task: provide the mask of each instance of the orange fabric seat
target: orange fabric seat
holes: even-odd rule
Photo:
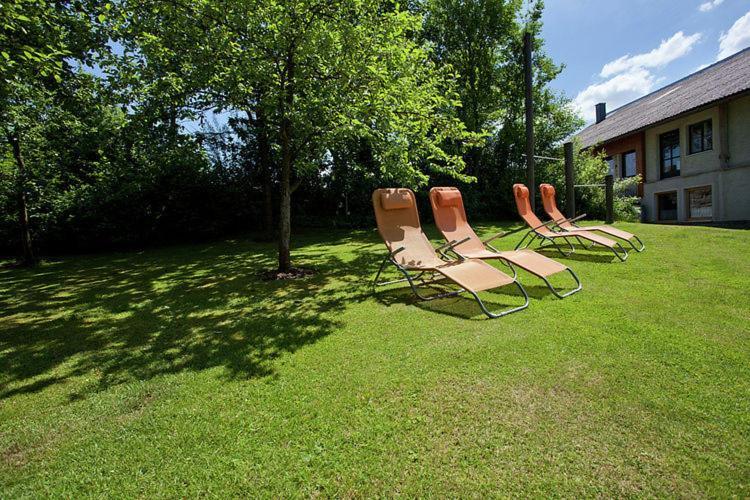
[[[521,217],[530,228],[529,232],[535,234],[531,241],[537,237],[553,242],[559,251],[564,254],[554,241],[558,239],[563,239],[572,247],[567,238],[580,238],[605,247],[610,249],[620,261],[625,261],[628,255],[626,250],[618,243],[608,238],[593,233],[584,229],[573,233],[569,232],[555,232],[547,225],[542,223],[534,213],[531,207],[529,199],[529,190],[525,185],[518,183],[513,186],[514,196],[518,212]],[[526,237],[524,237],[519,245],[525,241]]]
[[[556,202],[556,192],[555,187],[549,184],[540,184],[540,191],[544,209],[550,218],[555,221],[560,221],[556,224],[566,232],[578,232],[582,231],[599,232],[627,241],[638,251],[642,250],[633,245],[631,240],[636,239],[643,248],[642,242],[633,234],[623,230],[607,225],[589,226],[579,227],[568,221],[558,208]]]
[[[454,294],[466,291],[472,294],[486,315],[494,318],[518,311],[528,306],[528,296],[522,286],[513,278],[481,260],[473,259],[446,261],[440,258],[435,249],[421,229],[414,193],[408,189],[378,189],[373,192],[372,199],[378,230],[389,251],[375,279],[376,284],[386,262],[390,261],[403,273],[417,296],[426,300],[437,297],[426,297],[420,294],[415,284],[418,278],[410,276],[409,271],[420,271],[419,276],[426,272],[436,273],[463,288]],[[490,312],[476,293],[504,286],[515,284],[521,291],[525,299],[525,305],[497,313]]]
[[[436,225],[446,241],[462,242],[451,249],[456,254],[468,259],[498,259],[519,267],[543,279],[555,294],[562,297],[580,290],[580,283],[576,275],[568,267],[545,256],[530,250],[498,251],[486,245],[476,234],[468,222],[460,191],[453,187],[435,187],[430,190],[430,200]],[[571,272],[579,287],[565,295],[560,295],[546,278],[563,271]]]

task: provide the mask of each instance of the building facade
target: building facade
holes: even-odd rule
[[[636,191],[642,202],[643,220],[653,222],[726,222],[750,220],[750,50],[746,50],[606,115],[604,106],[598,106],[597,122],[577,135],[584,146],[603,152],[610,164],[610,170],[617,179],[640,174],[642,181]]]

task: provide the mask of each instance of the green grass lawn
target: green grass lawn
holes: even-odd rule
[[[294,263],[317,269],[316,276],[288,282],[263,282],[256,273],[274,265],[274,246],[238,240],[127,253],[73,257],[46,263],[36,270],[0,269],[0,497],[157,496],[418,496],[739,496],[750,496],[750,231],[695,227],[618,224],[639,234],[648,248],[621,264],[602,251],[580,251],[564,261],[579,274],[585,290],[561,302],[531,275],[520,275],[533,300],[526,311],[489,321],[468,297],[419,304],[405,290],[391,287],[374,296],[367,287],[385,250],[375,232],[310,232],[295,239]],[[481,295],[496,309],[520,302],[520,296],[503,291]],[[482,226],[482,236],[501,226]]]

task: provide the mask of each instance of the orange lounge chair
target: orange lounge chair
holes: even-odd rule
[[[453,245],[451,252],[464,259],[499,259],[513,271],[513,277],[517,279],[516,265],[543,280],[552,293],[560,299],[582,290],[582,286],[576,274],[568,267],[545,256],[528,249],[509,251],[499,251],[489,243],[507,233],[500,233],[483,241],[476,234],[468,223],[461,194],[456,187],[435,187],[430,190],[430,200],[437,228],[448,242],[464,242]],[[548,277],[564,271],[570,272],[576,283],[576,288],[565,293],[558,292],[548,279]]]
[[[635,250],[638,252],[644,251],[645,246],[637,236],[631,233],[606,225],[578,227],[574,221],[566,218],[559,210],[556,204],[556,192],[555,187],[549,184],[540,184],[540,189],[544,210],[560,229],[566,232],[592,231],[596,232],[600,232],[610,236],[624,240]],[[640,246],[640,248],[633,243],[634,238]],[[580,219],[579,216],[576,220]]]
[[[554,231],[547,226],[554,225],[554,220],[543,224],[533,212],[530,205],[528,188],[522,184],[514,184],[513,190],[516,203],[519,214],[530,228],[515,248],[519,249],[523,244],[526,249],[537,238],[547,241],[565,256],[570,255],[564,252],[556,242],[561,239],[567,243],[572,253],[575,249],[568,239],[572,237],[584,239],[610,249],[622,263],[627,259],[628,253],[619,243],[599,235],[586,231],[576,231],[575,234]]]
[[[529,298],[524,288],[518,281],[483,261],[475,259],[462,259],[447,261],[440,258],[435,249],[421,229],[414,193],[408,189],[378,189],[373,192],[372,199],[378,230],[388,250],[373,282],[373,286],[385,285],[407,281],[415,295],[422,300],[430,300],[457,295],[465,291],[471,294],[488,317],[496,318],[525,309],[529,303]],[[497,313],[490,312],[479,297],[478,292],[506,286],[514,283],[523,294],[525,302],[522,306],[516,307]],[[455,291],[426,296],[419,292],[418,286],[447,281],[452,282],[460,288]],[[387,262],[394,265],[406,278],[385,282],[377,282]]]

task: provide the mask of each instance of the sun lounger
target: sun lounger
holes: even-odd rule
[[[476,234],[468,223],[461,193],[456,187],[435,187],[430,190],[430,199],[436,226],[447,242],[463,242],[452,246],[452,253],[465,259],[498,259],[513,271],[513,277],[517,278],[516,266],[542,279],[553,294],[561,299],[581,290],[582,286],[576,274],[568,267],[556,261],[529,249],[508,251],[497,251],[490,243],[506,234],[499,233],[483,241]],[[553,275],[567,271],[575,279],[576,287],[565,293],[559,292],[550,282],[548,278]]]
[[[578,231],[573,235],[569,233],[553,231],[549,226],[554,225],[555,221],[541,222],[533,212],[529,200],[529,189],[522,184],[514,184],[513,190],[518,212],[521,217],[530,228],[516,247],[516,249],[522,247],[527,248],[538,238],[543,242],[547,242],[565,256],[569,255],[557,244],[559,240],[565,241],[568,245],[571,252],[575,250],[568,238],[580,238],[605,247],[611,250],[618,259],[623,262],[627,259],[628,253],[619,243],[612,240],[588,231]]]
[[[568,232],[590,231],[603,233],[609,236],[621,239],[627,242],[635,251],[640,252],[644,250],[645,246],[639,238],[633,234],[611,226],[605,225],[578,227],[575,222],[565,218],[558,208],[556,202],[556,192],[555,187],[549,184],[540,184],[540,191],[544,208],[545,211],[561,230]],[[634,244],[633,240],[638,241],[638,247]]]
[[[373,282],[375,286],[407,281],[415,295],[422,300],[429,300],[456,295],[467,291],[477,302],[484,313],[491,318],[496,318],[525,309],[529,303],[528,294],[518,281],[483,261],[476,259],[459,259],[451,261],[442,260],[436,250],[421,229],[414,193],[408,189],[376,189],[373,194],[372,199],[378,230],[388,250]],[[506,286],[514,283],[524,296],[524,304],[498,313],[490,312],[478,295],[479,292]],[[428,296],[423,294],[419,287],[437,283],[455,285],[459,289],[444,293],[439,293]],[[385,282],[377,282],[387,263],[392,264],[404,275],[403,279]],[[442,249],[449,249],[451,244],[443,245]]]

